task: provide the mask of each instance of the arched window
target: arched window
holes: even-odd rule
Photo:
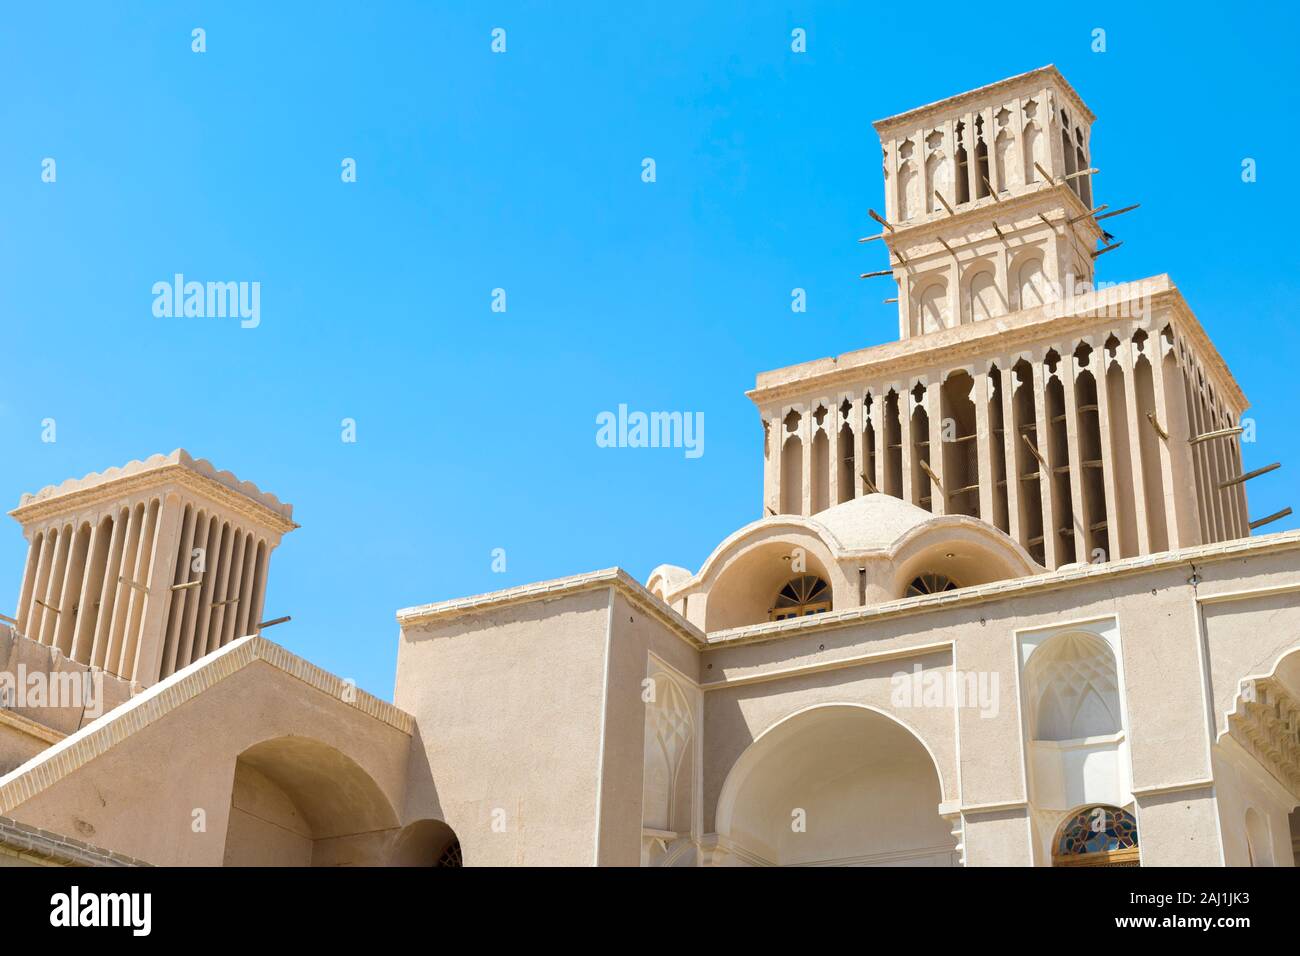
[[[777,621],[800,617],[830,611],[832,606],[830,587],[824,580],[814,575],[803,575],[788,582],[778,593],[769,614],[770,620]]]
[[[899,181],[899,221],[907,221],[919,214],[921,207],[920,194],[920,178],[917,172],[915,164],[907,160],[900,166]]]
[[[1127,811],[1111,806],[1093,806],[1077,812],[1069,817],[1058,830],[1053,846],[1053,866],[1139,866],[1138,832],[1134,816]]]
[[[944,574],[933,572],[923,572],[911,581],[904,596],[910,597],[956,590],[961,586]]]
[[[458,839],[453,838],[452,840],[442,851],[434,864],[434,868],[443,867],[452,867],[459,868],[463,866],[461,847]]]

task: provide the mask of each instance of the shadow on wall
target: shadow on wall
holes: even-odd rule
[[[425,819],[400,828],[395,811],[377,784],[355,761],[333,747],[308,737],[284,736],[260,742],[239,754],[235,767],[223,861],[225,866],[460,866],[460,847],[453,830],[443,821]]]

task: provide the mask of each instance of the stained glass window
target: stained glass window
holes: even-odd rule
[[[1086,862],[1088,857],[1094,857],[1100,862],[1136,856],[1138,837],[1136,822],[1132,814],[1125,810],[1108,806],[1094,806],[1076,813],[1062,825],[1058,832],[1054,856],[1060,862]]]

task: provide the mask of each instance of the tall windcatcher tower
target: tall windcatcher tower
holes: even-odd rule
[[[934,512],[973,516],[1005,531],[1045,567],[1104,561],[1240,537],[1286,513],[1249,520],[1244,482],[1275,467],[1244,475],[1238,435],[1247,400],[1176,287],[1164,275],[1098,289],[1094,280],[1096,259],[1121,245],[1106,229],[1123,209],[1096,203],[1091,137],[1094,115],[1056,69],[1048,66],[879,121],[886,213],[871,212],[881,230],[861,242],[888,255],[888,267],[862,274],[864,279],[893,281],[900,341],[759,375],[751,397],[760,409],[765,431],[764,512],[810,515],[860,495],[881,491]]]
[[[235,639],[257,631],[264,600],[270,556],[283,534],[295,528],[291,506],[180,449],[26,494],[11,515],[20,522],[30,546],[16,612],[17,632],[76,661],[144,685],[152,684]]]

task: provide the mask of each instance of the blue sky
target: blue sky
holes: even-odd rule
[[[1252,400],[1259,441],[1244,448],[1247,468],[1282,459],[1284,471],[1250,482],[1254,517],[1292,503],[1300,452],[1295,403],[1297,94],[1294,11],[1198,12],[1190,5],[1030,5],[1023,16],[981,19],[972,5],[784,4],[559,4],[52,3],[5,9],[0,21],[0,306],[7,352],[0,377],[0,501],[13,508],[22,491],[181,446],[294,503],[299,528],[273,558],[266,616],[294,616],[267,635],[380,696],[391,696],[398,608],[619,564],[641,579],[661,561],[696,567],[718,541],[761,511],[761,425],[744,393],[761,371],[894,339],[895,311],[859,272],[883,267],[882,251],[854,242],[874,230],[865,209],[883,207],[878,145],[869,121],[1052,62],[1098,114],[1092,137],[1097,201],[1143,207],[1109,224],[1125,247],[1099,260],[1099,279],[1118,281],[1169,272]],[[261,282],[261,326],[246,330],[232,319],[155,319],[150,288],[178,271],[197,279]],[[618,407],[704,412],[706,453],[596,447],[595,415]],[[12,521],[0,539],[0,612],[17,595],[26,543]],[[790,312],[791,288],[807,289],[808,312]],[[807,30],[808,53],[790,52],[793,28]],[[357,183],[341,183],[342,158],[356,158]],[[1258,182],[1241,182],[1242,158],[1257,160]],[[494,27],[506,29],[507,53],[490,52]],[[357,442],[341,442],[341,419],[356,419]],[[206,30],[207,53],[191,52],[192,28]],[[642,158],[656,159],[657,182],[641,182]],[[57,442],[41,442],[42,419],[57,420]],[[41,182],[43,158],[57,160],[57,182]],[[506,289],[507,312],[490,310],[492,289]],[[507,571],[492,572],[492,549],[506,549]],[[1106,30],[1106,53],[1091,52],[1093,29]]]

